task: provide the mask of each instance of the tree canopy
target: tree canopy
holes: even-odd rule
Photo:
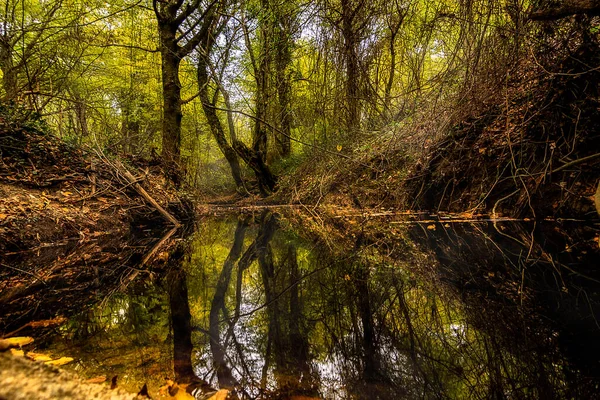
[[[278,177],[305,155],[325,152],[344,154],[345,148],[366,133],[389,129],[396,124],[414,120],[417,113],[427,112],[448,124],[458,121],[464,111],[459,105],[484,103],[517,71],[520,62],[550,28],[531,20],[556,20],[572,15],[584,16],[583,29],[595,30],[592,18],[599,11],[593,2],[575,1],[546,6],[533,2],[489,0],[442,1],[424,0],[321,0],[314,2],[271,0],[118,0],[101,2],[26,0],[7,0],[0,12],[0,70],[2,74],[1,98],[20,103],[45,117],[64,139],[94,145],[108,152],[158,157],[175,184],[212,186],[215,190],[234,186],[241,195],[256,190],[266,196],[276,190]]]

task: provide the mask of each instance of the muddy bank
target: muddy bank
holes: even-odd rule
[[[114,156],[68,144],[54,136],[41,120],[22,117],[16,109],[4,107],[0,109],[0,261],[0,305],[5,315],[0,330],[4,334],[26,325],[32,318],[43,319],[55,318],[60,302],[70,302],[74,309],[125,284],[132,273],[131,267],[139,263],[172,227],[156,208],[141,196],[138,186],[143,188],[152,199],[181,221],[193,219],[191,208],[178,197],[176,190],[169,185],[155,162],[131,159],[121,160]],[[131,174],[135,180],[128,179]]]
[[[421,209],[438,209],[454,211],[478,209],[502,211],[515,215],[598,218],[593,197],[599,182],[600,164],[600,128],[597,122],[600,118],[600,72],[587,66],[600,64],[600,45],[595,41],[581,39],[581,44],[569,49],[558,49],[536,63],[530,60],[521,76],[508,82],[501,99],[454,127],[447,138],[434,145],[412,170],[407,188],[407,202],[413,207]]]

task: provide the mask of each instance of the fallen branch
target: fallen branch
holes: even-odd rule
[[[120,171],[123,175],[142,197],[156,209],[164,217],[176,227],[180,227],[181,223],[167,211],[147,193],[143,187],[139,184],[137,179],[130,173],[122,163],[118,162],[118,166]]]
[[[563,165],[548,173],[549,174],[555,173],[565,169],[572,166],[589,161],[596,158],[600,157],[600,153],[597,153],[592,155],[588,156],[566,163]]]
[[[143,258],[140,266],[145,266],[148,262],[157,252],[163,245],[166,241],[170,239],[177,230],[177,227],[174,227],[161,238]]]

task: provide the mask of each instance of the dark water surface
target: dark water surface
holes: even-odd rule
[[[259,216],[204,219],[191,237],[181,240],[167,253],[156,255],[164,260],[162,267],[141,273],[129,284],[80,311],[74,310],[66,323],[39,342],[40,350],[76,358],[70,367],[86,377],[118,375],[122,385],[135,389],[147,382],[153,397],[166,376],[183,384],[204,381],[204,387],[227,388],[240,398],[350,398],[354,399],[489,398],[595,398],[600,389],[600,259],[598,255],[598,225],[574,223],[446,223],[389,224],[382,221],[374,231],[360,230],[342,244],[331,241],[319,243],[275,214],[266,213]]]

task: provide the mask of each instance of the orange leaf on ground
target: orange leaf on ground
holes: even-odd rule
[[[46,364],[57,366],[61,366],[69,363],[73,361],[74,359],[70,357],[62,357],[56,360],[46,361]]]
[[[35,361],[43,361],[41,362],[51,361],[52,359],[53,358],[49,356],[44,354],[36,353],[32,352],[28,352],[26,356],[26,357]]]
[[[6,343],[12,346],[13,347],[24,346],[33,342],[35,340],[31,337],[24,336],[22,337],[13,337],[5,339],[1,339]]]
[[[10,350],[12,355],[15,356],[24,356],[24,351],[22,350],[20,350],[12,348]]]

